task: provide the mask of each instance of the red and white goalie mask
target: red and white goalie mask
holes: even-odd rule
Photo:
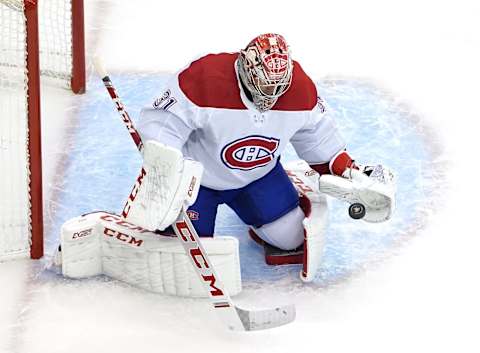
[[[293,66],[289,48],[282,35],[269,33],[260,35],[252,40],[245,49],[240,51],[238,63],[238,69],[239,75],[243,83],[251,93],[254,103],[260,111],[266,111],[271,109],[281,95],[287,91],[290,86],[292,79]]]

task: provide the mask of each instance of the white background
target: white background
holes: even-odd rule
[[[479,352],[480,345],[478,337],[480,310],[479,259],[480,245],[477,221],[479,217],[479,147],[480,17],[480,3],[476,1],[298,1],[293,2],[229,1],[87,1],[87,56],[102,55],[109,69],[128,72],[175,71],[200,54],[209,52],[236,51],[257,34],[265,32],[281,32],[289,42],[295,57],[316,80],[326,77],[357,77],[369,79],[391,91],[415,109],[440,135],[449,159],[449,188],[448,201],[427,227],[394,257],[385,262],[379,269],[367,271],[340,285],[314,293],[308,290],[295,296],[299,318],[295,323],[275,330],[246,334],[224,333],[205,308],[195,309],[194,302],[172,302],[172,310],[179,311],[174,325],[169,321],[171,313],[158,314],[155,297],[124,288],[104,287],[95,282],[90,289],[67,286],[63,288],[45,286],[33,292],[29,286],[31,274],[29,262],[0,264],[0,282],[3,302],[0,320],[0,352],[164,352],[293,352],[314,351],[337,352],[401,352],[412,351]],[[45,154],[61,149],[61,117],[44,122]],[[46,156],[47,196],[55,187],[55,159]],[[200,319],[185,319],[184,313],[206,315],[206,324]],[[53,109],[53,103],[46,103],[43,109]]]

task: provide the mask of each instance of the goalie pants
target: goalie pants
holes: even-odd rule
[[[196,230],[200,236],[212,236],[214,233],[214,229],[218,206],[222,204],[228,205],[239,217],[246,224],[257,228],[272,222],[280,218],[296,208],[299,204],[299,199],[298,194],[279,161],[277,165],[266,175],[242,188],[230,190],[215,190],[201,186],[195,203],[189,208],[188,213]]]

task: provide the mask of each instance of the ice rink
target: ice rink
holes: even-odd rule
[[[480,4],[474,1],[440,2],[341,1],[325,3],[279,1],[275,3],[210,1],[205,2],[113,1],[86,0],[87,51],[89,76],[87,94],[78,97],[56,88],[44,87],[43,117],[46,241],[46,255],[43,261],[20,261],[0,264],[0,353],[66,352],[263,352],[480,352],[478,333],[480,325],[479,238],[477,227],[478,173],[478,83],[480,79]],[[135,121],[141,107],[160,95],[165,78],[198,56],[209,52],[236,51],[260,32],[281,32],[290,43],[293,55],[316,82],[353,154],[359,162],[384,163],[396,171],[398,186],[397,212],[392,220],[383,224],[370,224],[349,219],[345,205],[332,199],[329,203],[330,214],[322,269],[313,283],[305,286],[298,278],[299,266],[271,267],[264,264],[262,250],[248,238],[245,225],[227,208],[221,208],[216,230],[219,235],[234,235],[239,239],[244,289],[233,301],[248,309],[295,303],[298,317],[293,324],[266,331],[240,334],[226,331],[211,310],[208,301],[160,296],[102,277],[79,281],[65,279],[45,267],[58,241],[60,225],[68,219],[93,210],[120,211],[142,162],[90,62],[95,54],[102,57],[120,94]],[[296,159],[292,148],[281,159],[286,161]]]

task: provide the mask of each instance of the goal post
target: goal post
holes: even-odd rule
[[[84,21],[84,5],[83,0],[72,0],[72,63],[73,67],[72,71],[71,88],[74,93],[79,94],[85,92],[86,84],[86,74],[85,70],[86,66],[85,59],[85,44]]]
[[[38,9],[35,3],[28,0],[25,2],[26,36],[26,53],[25,57],[26,61],[27,79],[26,89],[27,101],[27,107],[26,111],[27,119],[27,158],[26,162],[29,169],[28,185],[26,190],[29,194],[30,207],[29,218],[26,220],[31,222],[30,227],[27,227],[27,231],[30,231],[28,244],[30,247],[30,257],[37,260],[43,256],[43,209],[42,172],[41,127],[40,85],[39,40]]]
[[[43,209],[42,186],[41,111],[41,79],[48,78],[49,83],[70,89],[75,93],[83,93],[85,89],[85,65],[83,0],[0,0],[0,260],[22,257],[29,257],[37,259],[43,256]]]

